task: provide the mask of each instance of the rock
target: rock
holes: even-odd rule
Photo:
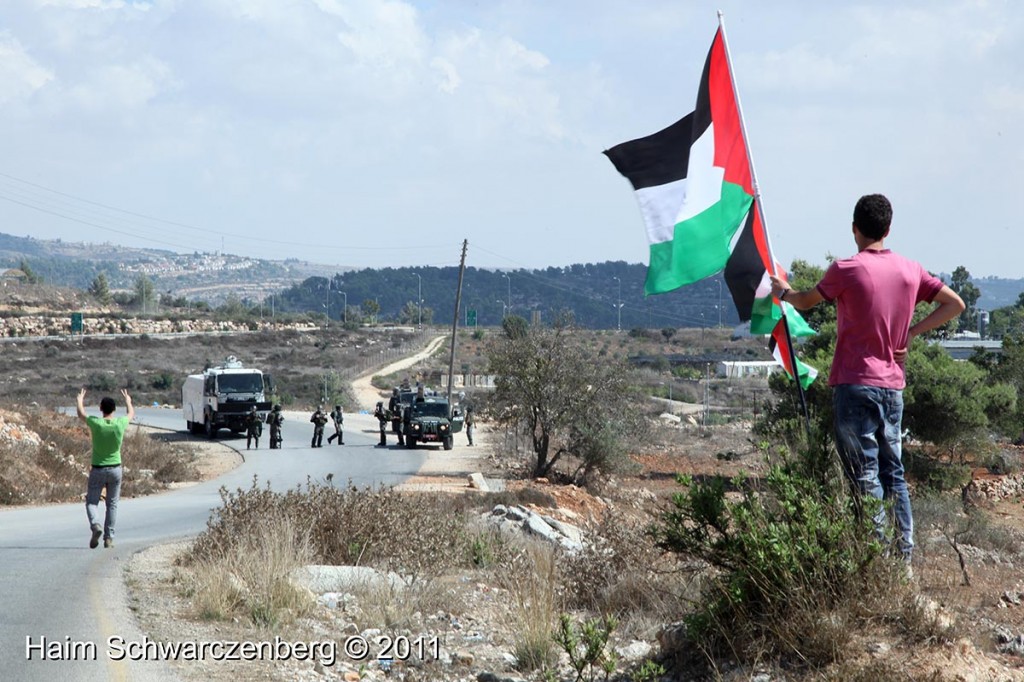
[[[469,487],[484,492],[489,492],[490,488],[486,481],[481,473],[476,472],[468,475]]]
[[[384,573],[370,567],[352,566],[308,565],[294,570],[288,575],[291,582],[300,587],[304,587],[317,594],[340,592],[346,593],[356,589],[386,589],[397,590],[404,589],[405,583],[399,575],[391,572]]]
[[[615,647],[616,653],[623,659],[630,661],[634,661],[646,658],[651,652],[653,648],[650,643],[640,640],[633,640],[627,645]]]

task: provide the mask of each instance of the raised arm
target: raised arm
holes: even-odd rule
[[[128,419],[131,421],[135,418],[135,412],[131,397],[127,389],[122,389],[121,391],[125,401]]]
[[[86,393],[86,389],[82,388],[77,396],[77,415],[79,419],[83,421],[86,420],[87,416],[84,405],[84,400]]]

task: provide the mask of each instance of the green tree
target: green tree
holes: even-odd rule
[[[237,319],[248,315],[249,309],[243,303],[236,294],[230,294],[225,301],[217,310],[217,314],[229,319]]]
[[[636,413],[627,365],[620,362],[600,361],[576,342],[573,327],[562,321],[551,327],[528,327],[524,334],[521,326],[508,323],[504,334],[490,342],[487,351],[491,372],[498,376],[492,404],[499,423],[525,431],[532,443],[534,476],[546,476],[563,457],[575,459],[571,477],[584,483],[595,473],[612,471],[626,463],[623,439],[639,436],[641,419]]]
[[[42,279],[30,266],[26,259],[22,259],[19,264],[18,269],[25,273],[25,283],[34,284],[38,284],[42,283]]]
[[[415,325],[421,323],[428,326],[432,323],[433,311],[430,307],[418,307],[415,301],[408,301],[402,308],[399,313],[398,320],[400,324],[409,325]]]
[[[950,454],[963,453],[963,446],[974,443],[986,434],[991,424],[1005,422],[1007,416],[1016,410],[1016,391],[1009,383],[993,383],[989,375],[975,364],[954,361],[941,346],[915,341],[907,360],[907,374],[912,378],[904,392],[904,424],[917,438],[928,441]]]
[[[142,312],[150,311],[154,313],[155,307],[155,289],[153,284],[149,277],[144,274],[140,274],[135,280],[134,289],[134,301],[140,308]]]
[[[366,298],[361,305],[362,312],[367,321],[374,324],[377,322],[377,316],[381,310],[377,300]]]
[[[977,326],[977,313],[976,304],[981,295],[979,288],[972,283],[969,271],[963,266],[958,266],[953,273],[950,288],[962,298],[966,306],[965,311],[961,314],[956,322],[957,331],[975,330]]]
[[[971,359],[972,364],[988,372],[990,382],[1005,384],[1011,386],[1016,396],[1016,408],[1012,412],[994,420],[1002,432],[1017,439],[1024,438],[1024,335],[1018,333],[1003,337],[1001,353],[976,352]]]
[[[100,272],[94,279],[89,289],[89,293],[101,304],[106,305],[111,302],[111,295],[108,282],[104,272]]]

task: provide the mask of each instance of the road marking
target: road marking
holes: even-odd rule
[[[96,575],[96,567],[101,565],[97,562],[93,562],[93,568],[89,576],[89,596],[98,624],[104,648],[111,637],[119,636],[107,614],[106,604],[102,594],[102,578]],[[108,655],[107,663],[111,673],[111,679],[120,682],[128,682],[128,673],[126,662],[111,660]],[[105,547],[104,552],[108,551]]]

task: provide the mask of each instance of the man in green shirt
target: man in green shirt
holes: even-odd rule
[[[135,414],[131,398],[126,388],[121,391],[126,403],[127,416],[115,418],[113,414],[117,406],[113,398],[103,397],[99,405],[102,417],[87,416],[84,405],[86,389],[82,388],[77,397],[77,415],[90,429],[92,441],[92,465],[87,486],[86,508],[91,534],[89,548],[97,548],[102,534],[105,549],[113,547],[117,506],[119,500],[122,478],[121,446],[126,429]],[[106,506],[105,523],[101,526],[98,520],[98,507],[101,495],[106,490]]]

